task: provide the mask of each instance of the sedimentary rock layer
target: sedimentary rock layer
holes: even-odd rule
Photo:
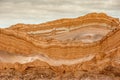
[[[24,71],[29,67],[33,67],[37,68],[38,67],[46,69],[50,68],[51,69],[56,72],[61,72],[68,71],[66,72],[73,71],[71,72],[78,71],[96,72],[98,73],[102,71],[106,68],[110,66],[118,70],[116,71],[115,69],[116,74],[120,74],[120,51],[119,53],[120,47],[120,35],[119,37],[120,31],[120,23],[118,18],[114,18],[106,15],[107,14],[101,13],[91,13],[77,18],[69,19],[62,19],[49,22],[40,24],[20,24],[12,25],[11,27],[3,29],[0,29],[0,68],[2,69],[6,68],[8,69],[13,68],[16,70],[20,71]]]

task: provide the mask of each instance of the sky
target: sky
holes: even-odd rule
[[[31,24],[39,24],[45,22],[54,20],[64,18],[73,18],[78,17],[84,15],[88,13],[95,12],[102,12],[106,13],[111,16],[118,18],[120,18],[120,0],[0,0],[0,28],[5,28],[18,23]]]

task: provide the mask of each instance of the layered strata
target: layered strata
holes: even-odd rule
[[[11,69],[11,68],[19,71],[23,71],[23,72],[30,67],[35,68],[40,68],[49,69],[54,70],[52,71],[56,73],[67,72],[73,72],[82,71],[94,73],[95,72],[97,74],[104,71],[108,66],[115,68],[115,72],[116,74],[120,74],[120,65],[119,42],[120,38],[119,33],[120,35],[120,28],[119,30],[120,24],[119,19],[108,16],[106,14],[102,13],[91,13],[77,18],[69,19],[62,19],[45,23],[41,24],[32,25],[26,24],[20,24],[12,25],[11,27],[3,29],[0,29],[0,66],[1,64],[0,68],[3,69],[8,68],[6,69]]]

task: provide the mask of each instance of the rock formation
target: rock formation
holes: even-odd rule
[[[12,25],[11,27],[7,28],[0,28],[0,73],[3,73],[4,71],[15,70],[11,72],[17,73],[16,72],[27,74],[27,72],[30,72],[33,76],[32,72],[39,72],[42,74],[48,75],[52,75],[49,79],[54,80],[61,80],[61,79],[65,80],[65,79],[69,80],[70,79],[68,78],[74,74],[74,76],[70,78],[85,80],[90,77],[90,79],[88,80],[120,80],[120,34],[120,23],[118,18],[114,18],[107,15],[103,13],[91,13],[77,18],[69,19],[62,19],[49,22],[40,24],[20,24]],[[84,77],[85,73],[87,75],[88,73],[88,78]],[[43,75],[45,78],[43,79],[48,79],[48,78]],[[98,78],[94,79],[96,75]],[[55,79],[56,76],[60,76],[56,78]],[[67,77],[63,76],[67,75]],[[93,76],[91,79],[91,75]]]

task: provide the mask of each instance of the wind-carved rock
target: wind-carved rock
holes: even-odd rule
[[[115,69],[110,73],[120,74],[120,51],[119,53],[120,47],[120,24],[119,19],[108,16],[106,14],[102,13],[91,13],[77,18],[69,19],[62,19],[49,22],[40,24],[20,24],[12,25],[11,27],[3,29],[0,29],[0,67],[1,69],[8,68],[13,68],[19,71],[25,71],[27,68],[32,67],[38,67],[46,69],[50,68],[51,69],[55,72],[59,73],[60,72],[69,72],[69,71],[73,72],[78,71],[95,72],[99,73],[104,71],[106,68],[111,67]]]

